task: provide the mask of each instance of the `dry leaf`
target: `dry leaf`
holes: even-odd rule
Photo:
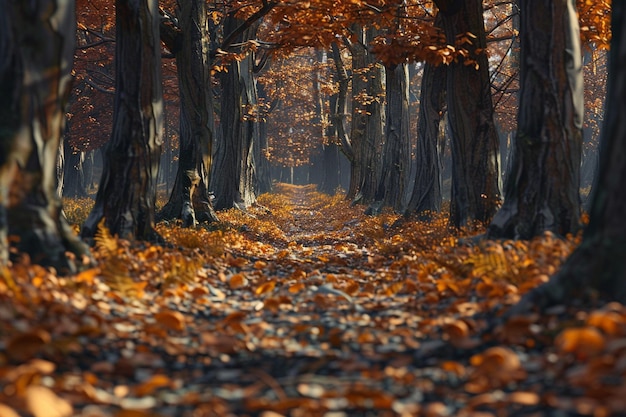
[[[68,417],[73,415],[73,408],[69,402],[59,397],[50,389],[39,385],[30,385],[26,391],[26,407],[30,413],[32,413],[34,417]]]
[[[20,417],[18,413],[12,408],[6,405],[0,403],[0,417]]]
[[[183,314],[177,311],[165,310],[155,314],[154,317],[158,324],[159,324],[170,330],[181,331],[185,330],[185,318]]]
[[[41,328],[27,333],[20,334],[9,341],[6,349],[6,353],[15,360],[20,361],[25,361],[35,356],[46,344],[50,343],[51,337],[49,333]]]
[[[267,293],[273,291],[276,285],[276,281],[268,281],[258,286],[255,290],[255,294],[258,295],[262,295]]]
[[[161,374],[157,374],[152,376],[146,381],[145,381],[135,388],[135,393],[140,397],[153,394],[157,389],[166,387],[171,385],[172,382],[168,376]]]
[[[555,344],[562,352],[569,353],[574,353],[577,357],[585,358],[599,354],[605,347],[606,343],[605,338],[596,327],[584,327],[582,328],[569,328],[562,331],[555,339]]]
[[[236,274],[234,274],[229,280],[229,285],[231,289],[238,289],[244,287],[248,285],[248,281],[244,274],[240,273]]]

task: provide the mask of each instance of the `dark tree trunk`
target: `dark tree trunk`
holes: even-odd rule
[[[34,262],[55,267],[62,272],[73,272],[77,265],[65,255],[67,251],[79,256],[79,260],[88,254],[88,248],[76,238],[62,215],[61,201],[57,194],[57,156],[65,123],[65,110],[70,90],[70,74],[75,44],[74,0],[43,0],[35,2],[0,0],[0,108],[0,265],[6,264],[9,252],[7,234],[18,236],[17,249],[29,255]]]
[[[116,89],[113,128],[110,140],[105,146],[103,158],[103,171],[94,207],[83,227],[83,236],[89,238],[96,234],[99,222],[104,219],[105,225],[114,234],[126,239],[161,240],[154,229],[157,173],[160,161],[162,126],[162,102],[158,4],[157,0],[143,0],[130,2],[122,0],[116,0]]]
[[[63,140],[62,149],[62,153],[64,154],[62,172],[62,179],[59,180],[62,185],[62,196],[72,198],[87,197],[87,184],[83,167],[85,159],[85,153],[75,149],[70,145],[68,140]]]
[[[337,135],[342,151],[348,160],[353,163],[354,159],[354,155],[350,139],[346,130],[345,121],[347,114],[347,96],[349,88],[349,78],[341,57],[341,53],[338,45],[333,42],[332,47],[333,60],[335,65],[338,87],[338,92],[332,108],[331,120],[330,121]]]
[[[532,307],[544,307],[586,296],[590,289],[598,290],[606,297],[626,304],[626,223],[623,219],[626,214],[626,194],[623,187],[626,182],[626,107],[626,26],[626,5],[621,0],[612,4],[612,43],[610,52],[609,77],[607,92],[607,110],[600,140],[600,155],[599,174],[593,191],[589,225],[584,232],[582,243],[570,256],[560,270],[548,283],[529,292],[509,314],[521,313]]]
[[[448,66],[447,81],[447,103],[452,152],[451,224],[456,227],[471,227],[474,221],[489,222],[496,210],[500,201],[498,185],[498,139],[494,121],[487,55],[483,52],[486,48],[482,2],[478,0],[438,2],[445,4],[442,23],[445,30],[448,43],[455,44],[458,35],[471,33],[476,36],[471,43],[463,44],[478,67],[467,62],[467,58],[460,57]]]
[[[263,119],[257,121],[259,130],[259,146],[255,146],[255,157],[257,178],[256,189],[259,194],[268,193],[272,191],[272,182],[270,161],[267,156],[268,147],[267,122]],[[265,92],[262,83],[257,83],[257,93],[259,98],[266,98]]]
[[[505,202],[494,218],[489,228],[489,237],[528,239],[547,230],[562,235],[578,231],[580,224],[580,199],[579,194],[582,139],[583,99],[582,60],[578,24],[574,0],[528,0],[520,3],[521,23],[521,52],[520,89],[517,133],[505,185]]]
[[[398,212],[403,212],[405,200],[405,188],[410,167],[409,110],[408,68],[406,64],[385,68],[386,84],[385,129],[385,138],[382,153],[381,174],[379,178],[374,204],[368,208],[367,213],[376,214],[380,212],[380,203],[384,206],[392,207]]]
[[[255,180],[254,147],[254,139],[259,137],[259,128],[257,123],[249,118],[244,119],[243,109],[257,102],[256,85],[253,75],[253,66],[252,57],[248,56],[241,61],[235,61],[230,64],[227,72],[222,73],[221,125],[222,131],[222,136],[216,145],[215,164],[213,169],[212,188],[216,195],[215,206],[216,211],[236,207],[245,208],[256,202],[256,196],[254,188]],[[241,21],[229,14],[224,27],[225,33],[230,33],[240,26]],[[237,35],[233,42],[240,43],[254,32],[255,25],[244,32]]]
[[[205,2],[201,0],[183,0],[179,2],[178,16],[180,28],[173,36],[167,36],[162,26],[161,37],[167,39],[166,44],[176,58],[180,96],[180,138],[179,161],[175,182],[168,202],[159,213],[158,217],[166,219],[181,219],[185,227],[194,226],[197,221],[204,222],[218,221],[211,203],[207,188],[211,164],[213,139],[213,106],[209,62],[209,25]]]
[[[328,194],[334,194],[340,186],[340,171],[339,148],[336,143],[337,137],[337,124],[332,122],[337,108],[338,95],[335,95],[328,98],[330,112],[329,121],[325,133],[325,141],[322,147],[322,151],[320,157],[320,162],[316,168],[320,173],[320,182],[319,191]]]
[[[331,195],[337,192],[340,186],[340,162],[339,147],[334,143],[331,142],[324,145],[322,153],[323,165],[323,174],[320,191]]]
[[[438,66],[426,63],[422,78],[418,123],[416,159],[416,169],[414,187],[408,205],[407,214],[416,214],[440,211],[442,202],[442,167],[441,154],[443,150],[443,144],[439,142],[439,129],[445,107],[446,91],[446,67],[442,65]]]
[[[383,73],[384,69],[367,50],[363,45],[368,45],[375,36],[374,29],[358,29],[362,34],[361,43],[352,47],[353,74],[352,81],[352,123],[350,139],[354,156],[352,161],[350,186],[346,197],[358,203],[368,204],[374,202],[380,173],[380,156],[383,139],[384,114],[383,103]]]

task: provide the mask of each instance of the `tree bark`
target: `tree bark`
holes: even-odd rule
[[[352,123],[350,137],[354,157],[351,161],[351,175],[350,186],[346,197],[356,203],[369,204],[375,200],[380,170],[379,158],[383,141],[384,124],[383,93],[384,95],[383,83],[384,69],[367,50],[363,45],[368,45],[375,36],[374,29],[364,29],[359,29],[362,36],[361,42],[351,48],[353,65],[352,88]]]
[[[445,31],[448,43],[455,45],[457,36],[472,33],[475,37],[471,42],[461,45],[469,51],[469,58],[460,57],[447,67],[447,98],[449,126],[451,135],[452,159],[451,224],[455,227],[472,227],[475,221],[486,223],[490,221],[498,206],[500,199],[498,184],[498,138],[494,122],[487,56],[484,52],[486,47],[482,1],[478,0],[459,1],[437,2],[437,4],[444,3],[442,23]],[[471,58],[475,63],[467,61]]]
[[[406,215],[433,212],[440,212],[442,203],[442,166],[441,155],[443,151],[443,145],[439,140],[439,130],[445,108],[446,94],[446,67],[442,65],[438,66],[426,63],[424,69],[422,79],[418,120],[415,181],[407,209]]]
[[[105,148],[103,156],[103,171],[94,207],[85,223],[82,233],[85,238],[94,237],[101,219],[110,231],[122,238],[156,241],[161,240],[154,228],[154,223],[157,177],[160,160],[163,120],[162,111],[161,68],[158,5],[157,0],[143,0],[130,2],[122,0],[116,0],[116,92],[114,104],[114,119],[111,137]]]
[[[521,56],[518,128],[505,186],[505,202],[490,224],[488,235],[493,238],[515,238],[528,239],[545,231],[551,231],[560,235],[576,232],[580,226],[580,200],[579,193],[582,144],[583,96],[582,63],[578,23],[574,0],[534,0],[520,3],[521,23]]]
[[[332,108],[334,113],[331,116],[331,123],[336,131],[342,152],[351,163],[354,161],[354,154],[349,136],[346,130],[345,121],[347,114],[347,96],[349,88],[349,78],[341,57],[341,53],[338,44],[334,42],[331,46],[338,85],[338,92]]]
[[[8,234],[18,236],[17,250],[29,255],[33,262],[56,267],[62,273],[75,271],[77,264],[66,253],[71,252],[81,258],[88,255],[88,248],[76,238],[62,215],[61,201],[57,194],[57,176],[56,167],[61,135],[65,124],[65,110],[70,90],[70,74],[75,44],[75,31],[74,0],[44,0],[32,2],[0,0],[0,101],[0,266],[7,263],[9,255]]]
[[[60,197],[79,198],[87,196],[87,184],[83,168],[85,159],[85,153],[74,148],[66,137],[61,140],[61,144],[59,148],[58,179],[59,183],[57,193]],[[71,129],[66,129],[67,133]]]
[[[383,206],[391,207],[398,212],[403,212],[405,200],[405,188],[410,167],[409,155],[410,151],[409,130],[409,109],[408,68],[405,64],[385,68],[386,83],[385,128],[385,136],[382,153],[381,174],[379,179],[375,198],[376,202],[381,202]],[[373,204],[366,212],[377,215],[380,211],[380,204]]]
[[[257,180],[255,188],[259,194],[268,193],[272,191],[272,182],[270,161],[267,156],[267,152],[269,145],[268,141],[267,124],[266,120],[262,119],[257,121],[259,132],[259,143],[254,149],[255,152],[254,159],[256,163],[256,178]],[[266,98],[264,87],[261,83],[257,83],[257,94],[259,98]]]
[[[210,182],[210,170],[212,162],[213,130],[214,125],[212,91],[209,63],[209,25],[205,2],[201,0],[179,0],[178,18],[180,27],[169,47],[176,58],[180,96],[180,137],[179,160],[175,182],[168,202],[159,213],[158,218],[169,219],[181,219],[184,227],[195,226],[197,221],[206,222],[218,221],[208,194],[207,186]]]
[[[245,119],[242,110],[257,103],[256,83],[253,76],[253,67],[252,56],[249,55],[241,61],[233,61],[228,68],[228,72],[222,73],[221,127],[223,135],[216,145],[215,165],[213,169],[212,184],[212,189],[215,193],[216,199],[214,204],[215,210],[222,210],[234,207],[246,208],[256,202],[254,149],[255,137],[258,147],[259,129],[258,124],[253,120]],[[230,33],[240,26],[240,20],[229,14],[224,27],[225,33]],[[237,37],[234,41],[240,43],[249,38],[258,25],[255,24]]]
[[[626,29],[626,5],[619,1],[612,4],[612,41],[610,53],[606,114],[601,134],[599,174],[593,191],[589,225],[584,232],[582,243],[570,256],[555,276],[546,284],[538,287],[525,295],[522,299],[508,314],[512,315],[522,313],[533,307],[543,308],[557,303],[561,303],[589,295],[590,290],[599,291],[604,297],[626,303],[626,231],[626,223],[623,218],[626,213],[626,194],[623,187],[626,182],[626,122],[624,116],[626,109]]]

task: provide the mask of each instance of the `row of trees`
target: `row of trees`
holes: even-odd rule
[[[124,238],[160,240],[154,231],[156,184],[162,145],[163,117],[161,39],[176,62],[180,100],[180,152],[176,183],[161,216],[182,218],[185,225],[216,219],[208,194],[215,191],[217,209],[254,204],[257,191],[267,189],[266,110],[274,106],[259,87],[257,75],[272,58],[302,47],[322,48],[335,70],[336,89],[330,106],[321,99],[319,79],[315,83],[318,110],[326,106],[328,117],[313,123],[320,126],[320,136],[334,137],[352,164],[348,197],[368,205],[373,214],[386,204],[402,211],[409,178],[409,61],[425,61],[418,125],[417,168],[407,213],[441,209],[439,124],[445,107],[452,154],[451,224],[457,227],[472,226],[475,221],[489,223],[490,237],[528,238],[548,229],[562,235],[579,229],[580,205],[578,193],[584,107],[581,42],[575,0],[520,2],[519,106],[517,129],[502,208],[499,187],[498,148],[482,1],[348,2],[281,2],[277,1],[209,3],[199,0],[182,0],[159,8],[156,0],[115,1],[115,94],[111,137],[103,151],[103,170],[95,206],[82,230],[84,239],[93,237],[101,223]],[[46,5],[26,5],[6,0],[5,24],[0,31],[2,43],[2,142],[0,213],[0,259],[8,259],[7,233],[18,236],[17,250],[35,255],[38,262],[72,270],[66,251],[84,257],[88,253],[82,243],[68,232],[56,192],[56,156],[63,127],[75,35],[72,0],[47,0]],[[601,46],[606,40],[605,11],[582,2],[585,38]],[[212,72],[219,71],[219,103],[214,102]],[[102,35],[97,43],[109,41]]]

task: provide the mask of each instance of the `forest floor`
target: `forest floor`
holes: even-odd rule
[[[278,185],[276,194],[260,196],[260,204],[246,213],[236,210],[220,213],[220,224],[182,230],[177,224],[159,224],[158,230],[172,246],[168,247],[119,240],[101,228],[93,250],[99,266],[66,278],[23,260],[0,272],[0,417],[60,417],[225,416],[300,417],[399,416],[593,416],[626,415],[626,308],[616,303],[557,307],[498,322],[498,318],[528,290],[546,281],[576,245],[577,237],[562,240],[548,234],[530,241],[482,241],[470,239],[480,228],[468,234],[449,231],[445,217],[435,217],[432,222],[404,221],[389,211],[375,218],[362,215],[363,207],[352,207],[340,196],[330,197],[317,193],[313,187]],[[65,206],[69,219],[84,217],[90,202],[69,200]]]

